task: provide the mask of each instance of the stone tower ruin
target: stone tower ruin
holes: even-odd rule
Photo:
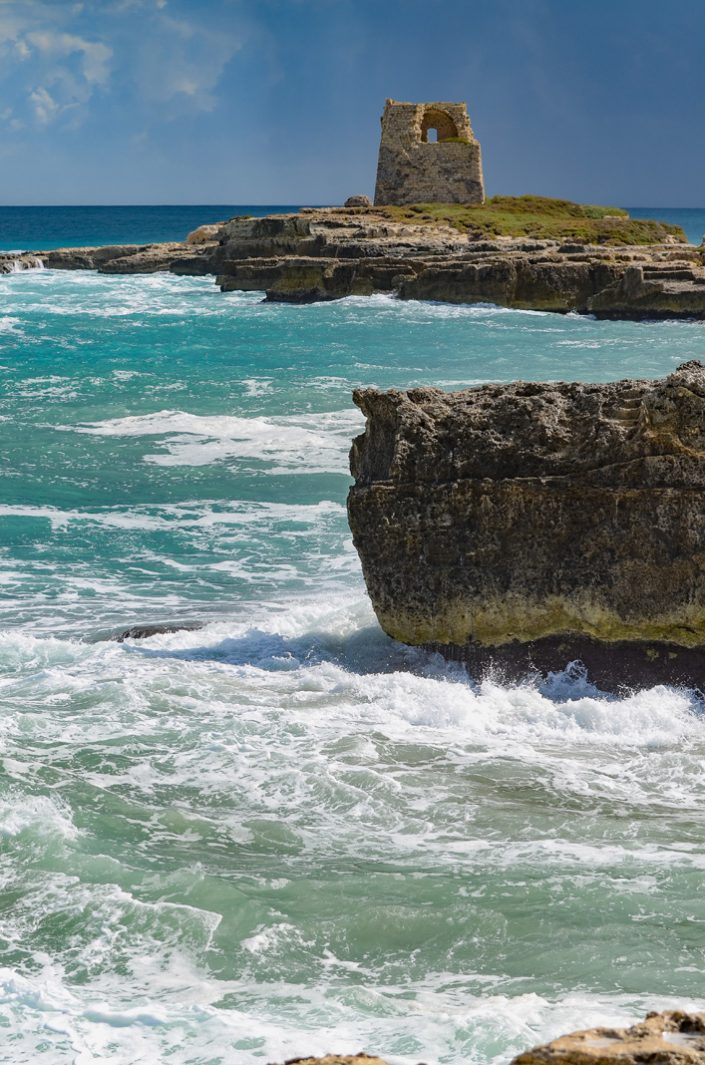
[[[485,200],[480,145],[472,132],[466,104],[441,102],[429,103],[407,103],[387,99],[383,113],[375,195],[375,205],[441,202],[479,204]]]

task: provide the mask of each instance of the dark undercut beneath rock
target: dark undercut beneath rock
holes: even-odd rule
[[[533,676],[545,677],[551,673],[567,671],[574,679],[587,680],[603,691],[617,691],[632,690],[664,684],[679,688],[698,689],[705,697],[705,647],[685,648],[675,644],[643,641],[606,641],[573,634],[567,634],[528,642],[514,640],[496,647],[489,647],[470,641],[461,647],[451,644],[426,644],[424,649],[441,654],[446,659],[464,664],[473,677],[482,678],[489,677],[508,684],[530,681]]]

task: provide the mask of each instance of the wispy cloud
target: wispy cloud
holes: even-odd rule
[[[62,59],[77,56],[82,75],[88,84],[106,84],[110,75],[110,62],[113,49],[101,41],[90,41],[76,35],[51,29],[40,29],[28,33],[25,39],[17,43],[25,47],[29,44],[43,55],[52,59]]]
[[[166,4],[162,3],[161,8],[154,13],[152,23],[154,34],[142,41],[134,58],[133,76],[144,99],[157,104],[171,103],[173,110],[211,111],[218,100],[215,91],[226,65],[240,49],[240,40],[232,31],[222,30],[217,31],[191,20],[173,17],[164,11]]]
[[[46,126],[67,121],[74,127],[91,115],[95,100],[117,94],[121,100],[131,96],[143,122],[149,122],[149,111],[160,122],[185,114],[211,111],[217,104],[217,86],[227,65],[240,48],[240,41],[231,24],[211,26],[208,19],[187,11],[186,16],[173,14],[168,0],[89,0],[73,3],[55,3],[50,0],[0,0],[0,83],[3,97],[12,107],[16,130],[23,124]]]
[[[40,86],[29,93],[29,99],[34,109],[35,115],[40,124],[45,125],[49,124],[57,115],[61,111],[61,107],[45,87]]]

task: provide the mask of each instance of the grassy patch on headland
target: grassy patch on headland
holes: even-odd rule
[[[631,219],[627,212],[619,208],[577,204],[570,201],[536,196],[495,196],[478,205],[430,203],[378,208],[395,220],[424,224],[447,224],[462,232],[478,238],[498,236],[527,237],[593,244],[642,244],[659,243],[670,237],[685,242],[685,234],[679,226],[652,220]]]

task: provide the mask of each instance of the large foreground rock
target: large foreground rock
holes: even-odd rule
[[[598,683],[705,682],[705,366],[690,361],[663,380],[625,380],[606,384],[540,383],[491,384],[453,394],[426,387],[405,392],[358,389],[353,397],[367,418],[366,432],[352,444],[351,466],[355,481],[348,499],[349,520],[373,606],[385,632],[404,643],[435,648],[480,669],[494,663],[516,674],[533,665],[542,670],[563,668],[570,660],[582,659]]]
[[[678,1011],[649,1014],[644,1022],[629,1028],[596,1028],[561,1037],[547,1044],[525,1052],[516,1057],[511,1065],[705,1065],[705,1014],[690,1014]]]

